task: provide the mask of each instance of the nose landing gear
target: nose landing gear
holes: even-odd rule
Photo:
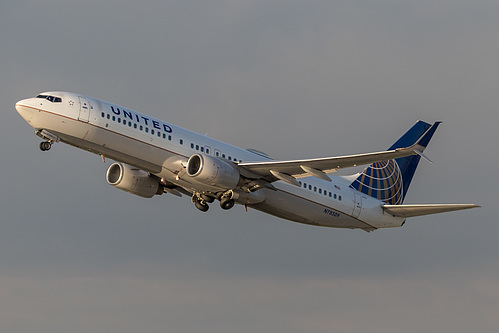
[[[48,141],[44,141],[46,142],[41,142],[39,146],[41,151],[47,151],[51,149],[52,143]]]
[[[53,143],[59,141],[59,138],[55,135],[43,129],[35,131],[35,134],[45,140],[44,142],[41,142],[39,146],[41,151],[46,151],[50,150]]]

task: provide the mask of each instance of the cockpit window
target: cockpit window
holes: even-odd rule
[[[35,97],[37,98],[46,99],[50,101],[51,102],[56,103],[60,103],[62,102],[62,98],[48,95],[39,95]]]

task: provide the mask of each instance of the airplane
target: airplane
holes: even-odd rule
[[[481,207],[474,204],[403,204],[420,159],[427,159],[424,151],[440,123],[417,122],[386,151],[333,157],[290,160],[275,160],[259,150],[239,148],[116,104],[74,93],[58,91],[50,91],[16,102],[15,109],[43,140],[40,144],[41,151],[49,151],[54,143],[61,142],[116,161],[107,169],[106,178],[109,184],[121,190],[146,198],[167,193],[180,197],[188,196],[200,211],[206,212],[214,201],[218,200],[222,209],[229,210],[237,203],[283,219],[315,226],[354,229],[361,229],[368,232],[383,228],[400,227],[410,217]],[[364,171],[348,176],[328,175],[341,169],[365,165]]]

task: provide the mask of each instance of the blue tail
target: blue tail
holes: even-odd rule
[[[377,162],[370,165],[351,183],[350,187],[355,189],[365,194],[390,204],[402,204],[421,157],[420,155],[413,155],[411,156],[387,161]],[[419,121],[394,144],[388,150],[409,147],[417,143],[423,150],[427,146],[430,140],[439,124],[437,121],[433,126],[423,121]]]

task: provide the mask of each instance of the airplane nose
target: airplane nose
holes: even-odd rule
[[[19,100],[15,105],[15,107],[18,113],[29,123],[30,123],[32,117],[33,117],[35,110],[31,105],[30,99]]]

